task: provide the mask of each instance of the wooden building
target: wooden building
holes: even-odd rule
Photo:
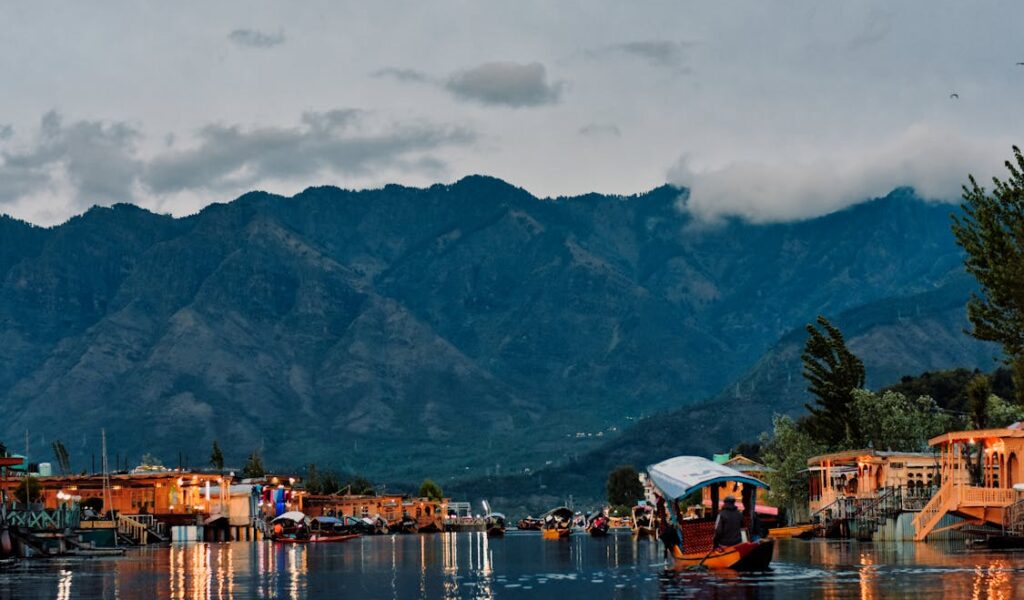
[[[1020,515],[1024,496],[1024,477],[1024,435],[1020,422],[1006,428],[950,432],[931,439],[928,443],[940,451],[941,485],[914,520],[915,540],[923,540],[943,529],[967,525],[990,526],[1013,529],[1018,524],[1010,522],[1012,515]],[[957,523],[940,528],[943,518],[951,515],[960,519]]]
[[[702,489],[702,505],[709,508],[713,502],[712,498],[718,498],[720,508],[722,503],[727,496],[733,496],[737,501],[737,506],[742,512],[743,508],[743,490],[744,484],[735,482],[724,482],[717,485],[710,485]],[[745,475],[763,481],[766,473],[772,471],[769,467],[742,455],[738,454],[727,459],[726,455],[715,455],[715,461],[734,469]],[[778,508],[767,504],[767,488],[754,488],[755,498],[755,510],[762,520],[773,524],[778,515]],[[718,460],[722,456],[722,461]]]
[[[939,475],[939,464],[937,456],[931,453],[895,452],[862,449],[832,453],[813,457],[808,460],[809,482],[809,510],[812,515],[845,500],[874,500],[885,494],[898,490],[901,498],[928,497]]]
[[[390,525],[398,523],[406,515],[415,518],[420,529],[442,528],[444,519],[447,514],[448,498],[437,501],[426,498],[409,498],[399,495],[307,495],[304,500],[304,510],[310,517],[323,516],[348,516],[374,519],[379,516]]]

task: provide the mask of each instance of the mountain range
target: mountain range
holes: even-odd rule
[[[550,472],[573,465],[652,461],[670,452],[722,450],[767,428],[773,412],[795,412],[806,402],[797,364],[803,326],[820,314],[835,318],[867,365],[871,383],[881,385],[913,372],[957,366],[989,368],[998,351],[964,336],[964,304],[973,287],[948,226],[952,206],[924,201],[905,188],[835,213],[798,222],[758,224],[734,218],[707,224],[687,214],[688,190],[667,185],[635,196],[590,195],[541,199],[500,180],[475,175],[452,184],[353,191],[321,186],[287,198],[257,191],[179,219],[124,204],[92,209],[57,227],[43,229],[6,217],[0,221],[0,440],[17,449],[28,430],[31,453],[49,457],[48,443],[61,438],[79,469],[99,450],[99,431],[106,428],[110,447],[133,458],[149,452],[174,465],[182,454],[192,466],[206,464],[211,442],[217,439],[231,465],[258,448],[270,465],[294,469],[311,462],[388,481],[486,481],[502,474]]]

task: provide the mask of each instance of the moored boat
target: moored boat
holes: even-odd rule
[[[516,527],[520,530],[541,530],[543,525],[543,520],[537,518],[527,517],[519,520]]]
[[[602,512],[591,518],[586,527],[588,534],[594,537],[604,537],[608,535],[610,524],[608,517]]]
[[[486,532],[489,537],[500,537],[504,536],[506,527],[506,519],[504,514],[495,512],[488,514],[484,518]]]
[[[656,539],[655,514],[652,506],[646,503],[636,505],[632,509],[632,518],[630,523],[632,534],[636,539]]]
[[[777,539],[788,538],[811,539],[820,528],[820,526],[812,524],[797,525],[784,527],[775,527],[768,530],[768,537]]]
[[[571,534],[574,515],[572,510],[563,506],[548,511],[542,518],[542,534],[545,539],[559,539],[566,538]]]
[[[756,535],[755,516],[756,488],[769,488],[766,483],[729,467],[700,457],[680,456],[649,466],[648,474],[657,491],[666,501],[669,508],[668,523],[664,524],[662,539],[673,558],[676,568],[704,567],[718,569],[749,570],[762,570],[768,568],[773,557],[774,539],[761,539]],[[720,546],[715,543],[716,518],[719,508],[717,493],[720,483],[731,482],[742,490],[742,530],[739,543]],[[711,485],[712,498],[709,518],[684,520],[679,501]]]

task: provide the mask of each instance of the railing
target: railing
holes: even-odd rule
[[[167,532],[165,523],[156,519],[152,514],[133,514],[131,515],[122,515],[146,526],[151,531],[163,538],[167,538]]]
[[[117,520],[117,527],[118,533],[131,539],[139,544],[145,544],[148,539],[148,529],[147,525],[130,516],[124,515],[120,515]]]
[[[1007,508],[1004,518],[1004,529],[1008,534],[1020,536],[1024,535],[1024,498],[1015,502]]]
[[[1015,490],[1003,488],[989,488],[979,487],[957,486],[961,488],[959,503],[964,506],[971,506],[1004,507],[1013,504],[1015,497]]]
[[[64,506],[57,509],[42,509],[36,510],[15,508],[6,512],[6,524],[13,526],[23,527],[33,530],[63,530],[69,528],[77,528],[80,522],[81,514],[77,506],[70,507]]]

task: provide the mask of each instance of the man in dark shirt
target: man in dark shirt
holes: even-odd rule
[[[742,514],[736,509],[736,501],[734,497],[730,495],[724,499],[724,505],[717,517],[713,542],[715,547],[733,546],[742,542]]]

